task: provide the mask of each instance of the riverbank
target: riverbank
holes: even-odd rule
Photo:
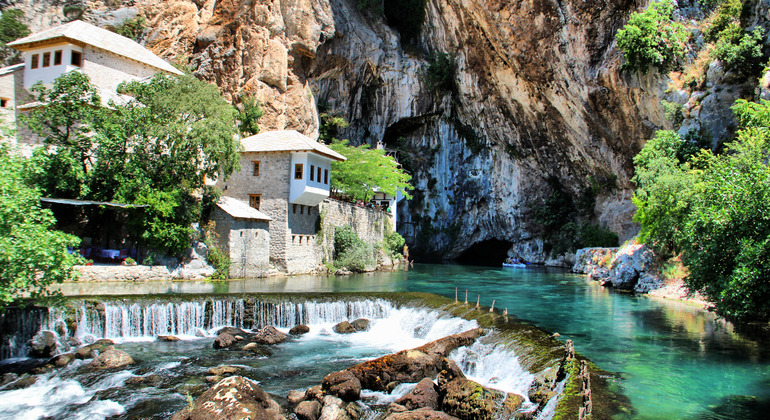
[[[713,305],[700,294],[689,290],[684,283],[683,279],[686,275],[686,270],[677,259],[663,261],[644,245],[631,241],[623,246],[614,248],[584,248],[576,251],[576,260],[571,270],[573,273],[584,274],[604,286],[650,298],[679,301],[709,311]]]

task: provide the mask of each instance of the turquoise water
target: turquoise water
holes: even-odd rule
[[[375,273],[343,277],[304,276],[283,278],[238,280],[225,283],[181,282],[135,284],[70,284],[61,286],[66,294],[300,292],[405,291],[431,292],[454,298],[456,286],[462,301],[467,288],[470,302],[474,305],[479,294],[482,305],[490,306],[496,298],[495,308],[507,308],[509,313],[575,342],[576,349],[604,369],[618,374],[616,381],[630,399],[635,411],[633,418],[648,419],[722,419],[767,418],[770,411],[770,353],[766,344],[735,333],[731,325],[697,309],[677,302],[661,301],[612,292],[581,276],[544,268],[508,269],[446,265],[416,265],[411,271]]]

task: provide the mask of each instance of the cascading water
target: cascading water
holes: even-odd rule
[[[129,417],[166,418],[186,405],[185,389],[208,374],[208,367],[223,364],[239,366],[243,375],[259,381],[266,391],[279,395],[318,384],[326,374],[389,353],[419,346],[430,341],[477,327],[477,323],[434,310],[397,306],[384,299],[369,299],[342,301],[275,301],[255,299],[224,298],[166,302],[156,300],[104,301],[96,305],[78,304],[66,311],[54,310],[47,312],[41,326],[80,339],[110,338],[122,343],[120,348],[135,356],[138,364],[117,372],[95,372],[79,368],[87,360],[41,376],[38,383],[26,389],[0,392],[0,406],[5,414],[17,418],[29,415],[62,418],[102,418],[117,414]],[[503,347],[486,342],[453,352],[451,356],[471,378],[487,386],[525,395],[533,376],[521,368],[514,354]],[[211,333],[224,325],[245,328],[272,325],[284,330],[300,323],[310,326],[310,333],[269,348],[269,358],[242,351],[213,350],[210,338],[195,337],[196,331]],[[339,321],[366,318],[371,321],[369,330],[352,334],[335,334],[331,328]],[[183,341],[172,343],[134,343],[160,335],[178,335]],[[137,388],[136,392],[125,392],[155,374],[158,383],[149,388]],[[377,404],[381,398],[393,398],[368,394],[370,403]],[[49,403],[41,394],[50,394],[56,403]],[[398,393],[406,393],[410,386],[406,385]],[[9,400],[25,402],[10,404]]]

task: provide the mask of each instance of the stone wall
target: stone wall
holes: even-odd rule
[[[385,235],[393,231],[393,221],[391,216],[385,212],[360,206],[354,204],[333,199],[326,199],[320,206],[323,235],[319,242],[323,243],[326,260],[331,260],[334,250],[334,228],[338,226],[351,225],[361,239],[367,243],[374,244],[382,242]]]
[[[219,247],[230,256],[231,263],[229,272],[230,278],[250,278],[266,276],[269,268],[270,235],[267,221],[234,218],[219,208],[216,208],[211,219],[215,222],[215,230],[219,237]]]

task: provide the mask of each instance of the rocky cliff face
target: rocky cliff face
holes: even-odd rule
[[[84,19],[111,25],[137,12],[148,19],[148,29],[142,42],[165,59],[188,62],[197,76],[217,84],[228,98],[237,102],[240,94],[254,95],[267,111],[260,124],[263,130],[290,128],[312,135],[318,132],[318,103],[351,121],[340,136],[356,143],[384,143],[414,175],[415,199],[400,208],[401,231],[419,252],[454,260],[470,250],[516,255],[531,261],[546,261],[547,250],[536,215],[548,198],[560,191],[576,201],[593,183],[617,177],[616,186],[602,191],[583,217],[600,221],[626,238],[634,233],[630,195],[631,159],[654,130],[665,125],[659,100],[666,87],[664,78],[654,73],[642,78],[619,73],[619,55],[614,45],[614,33],[645,0],[427,0],[424,29],[416,43],[404,51],[398,33],[381,16],[358,10],[355,0],[143,0],[123,1],[81,1]],[[429,91],[424,78],[429,56],[439,53],[453,54],[456,63],[455,86],[444,92]],[[35,30],[61,21],[62,2],[51,0],[45,2],[7,1],[27,11]]]

